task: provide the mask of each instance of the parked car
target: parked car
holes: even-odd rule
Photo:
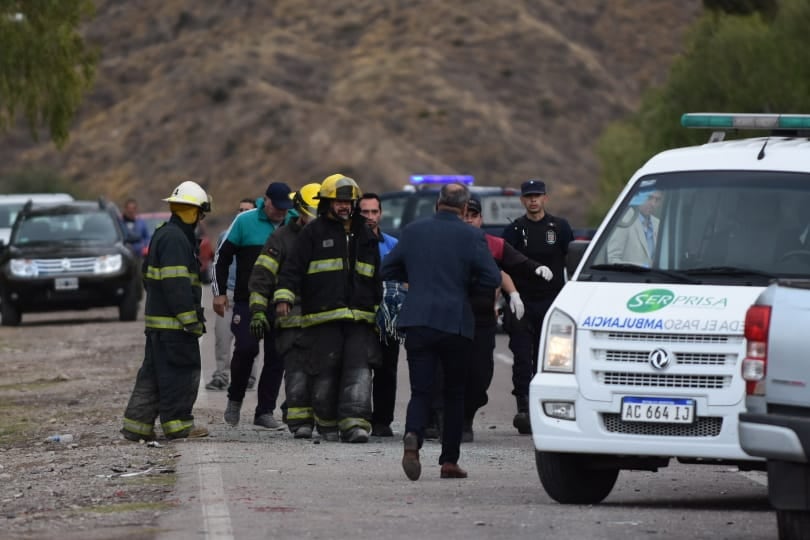
[[[135,321],[143,292],[138,259],[125,244],[127,239],[113,207],[101,199],[97,202],[89,201],[68,201],[60,203],[25,203],[15,220],[8,245],[0,247],[0,306],[1,324],[5,326],[19,325],[25,312],[44,312],[114,306],[119,307],[119,319],[123,321]]]
[[[200,278],[203,283],[210,283],[211,279],[211,274],[214,257],[214,250],[209,236],[205,227],[204,222],[200,221],[196,230],[196,235],[199,242]],[[146,222],[150,237],[158,226],[168,221],[171,216],[171,212],[138,213],[138,217],[142,219]],[[145,257],[148,253],[148,245],[143,248],[142,256]]]
[[[25,194],[16,194],[0,195],[0,242],[3,244],[8,244],[12,226],[17,215],[25,203],[29,201],[46,203],[49,202],[65,202],[75,200],[71,195],[64,193],[29,193]]]

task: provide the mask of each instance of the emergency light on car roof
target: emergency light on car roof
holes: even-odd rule
[[[412,175],[410,178],[410,183],[414,185],[444,184],[459,183],[466,185],[472,185],[474,181],[474,177],[470,175]]]
[[[681,126],[689,128],[724,129],[738,129],[755,130],[759,129],[776,130],[791,130],[810,129],[810,115],[802,114],[749,114],[727,113],[687,113],[681,116]]]

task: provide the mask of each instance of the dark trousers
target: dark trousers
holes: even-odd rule
[[[475,332],[470,357],[470,367],[468,368],[467,385],[465,392],[465,412],[464,417],[466,421],[472,421],[477,410],[489,403],[487,392],[492,380],[494,368],[493,353],[495,347],[496,325],[477,326]]]
[[[370,431],[371,401],[371,366],[380,363],[379,341],[372,325],[366,323],[345,321],[334,321],[303,329],[302,341],[307,348],[305,353],[312,376],[311,396],[316,424],[320,432],[337,428],[344,434],[357,427]]]
[[[528,301],[524,300],[525,312],[520,321],[516,320],[509,310],[506,310],[507,322],[507,330],[509,334],[509,347],[513,355],[513,395],[520,397],[527,397],[529,393],[529,384],[537,369],[537,360],[541,327],[546,313],[554,298],[550,298],[539,301]]]
[[[179,436],[188,431],[193,425],[192,409],[197,397],[201,368],[199,344],[197,336],[181,331],[147,331],[143,363],[138,372],[135,385],[124,414],[124,430],[148,437],[154,436],[154,422],[159,416],[165,436]]]
[[[234,303],[231,330],[234,336],[234,349],[231,361],[231,383],[228,390],[228,400],[242,402],[244,398],[254,361],[259,349],[259,341],[254,338],[250,332],[250,323],[251,315],[248,301],[238,301]],[[265,335],[263,341],[264,365],[259,379],[258,390],[258,402],[255,412],[255,417],[272,412],[275,408],[284,372],[283,361],[276,352],[274,330],[271,323],[271,328]]]
[[[411,398],[408,404],[405,431],[416,433],[421,448],[424,437],[424,431],[429,419],[432,397],[432,392],[437,366],[441,365],[443,376],[443,396],[444,422],[442,432],[442,450],[438,463],[457,463],[459,458],[464,409],[464,395],[467,373],[467,354],[471,346],[471,340],[459,335],[447,333],[426,327],[408,327],[406,331],[405,345],[409,367],[409,376],[411,388]]]
[[[393,422],[396,396],[398,359],[400,346],[398,341],[389,337],[387,343],[381,343],[382,356],[380,365],[373,368],[372,397],[373,402],[372,425],[389,425]]]

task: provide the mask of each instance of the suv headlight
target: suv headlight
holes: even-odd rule
[[[11,274],[17,277],[37,277],[39,273],[36,262],[30,259],[11,259],[9,268]]]
[[[122,256],[118,253],[113,255],[106,255],[96,258],[94,266],[94,274],[104,274],[118,272],[122,267]]]
[[[555,309],[549,316],[548,324],[542,359],[542,372],[553,372],[574,373],[574,358],[576,327],[573,319],[561,311]]]

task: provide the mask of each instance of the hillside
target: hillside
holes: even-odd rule
[[[599,173],[592,147],[605,124],[634,109],[644,88],[663,81],[670,63],[682,45],[684,29],[700,15],[700,0],[570,0],[564,3],[553,0],[211,0],[191,3],[178,0],[143,0],[136,2],[103,0],[85,35],[102,50],[97,82],[78,115],[70,141],[60,153],[47,140],[34,145],[23,127],[0,138],[0,175],[29,165],[53,167],[88,190],[119,200],[134,194],[143,210],[160,209],[160,201],[180,179],[195,178],[210,190],[221,217],[228,217],[240,197],[261,194],[269,181],[282,180],[296,187],[338,171],[354,176],[366,191],[382,191],[401,186],[412,172],[470,173],[481,184],[516,186],[531,175],[546,178],[552,191],[551,211],[582,224]]]

